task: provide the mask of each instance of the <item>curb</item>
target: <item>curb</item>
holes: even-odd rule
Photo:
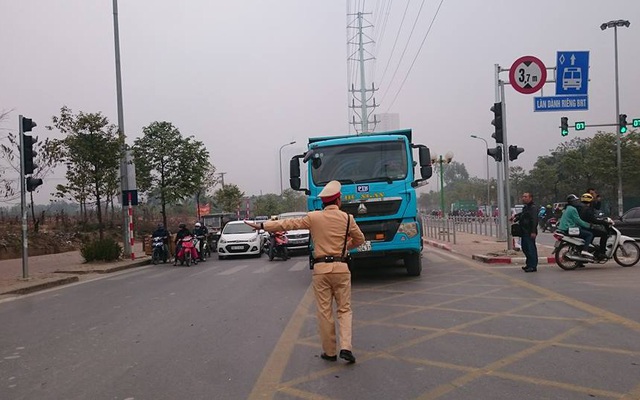
[[[0,295],[17,294],[26,294],[51,288],[52,287],[78,282],[80,278],[77,276],[66,276],[68,277],[55,278],[40,282],[31,284],[27,281],[25,282],[25,286],[10,290],[6,291],[0,291]]]
[[[444,244],[436,241],[425,239],[423,239],[423,242],[426,244],[431,246],[449,251],[453,251],[450,245]]]
[[[104,274],[116,272],[123,270],[137,267],[149,264],[151,260],[147,259],[143,259],[138,261],[126,264],[107,267],[97,266],[91,266],[88,263],[88,268],[74,269],[62,269],[54,271],[54,273],[77,274],[88,274],[93,273]]]
[[[490,264],[526,264],[526,258],[524,257],[492,256],[478,254],[472,255],[472,259],[475,260]],[[551,264],[555,263],[555,256],[549,256],[545,257],[538,257],[538,264]]]
[[[57,274],[67,274],[68,276],[63,277],[47,278],[31,282],[27,280],[17,288],[4,291],[0,287],[0,295],[19,294],[17,295],[27,294],[55,287],[77,282],[79,281],[78,275],[91,274],[89,273],[106,274],[116,272],[127,269],[143,266],[150,263],[149,259],[146,257],[138,261],[125,264],[100,268],[95,266],[91,266],[87,269],[80,269],[58,270],[53,272]]]

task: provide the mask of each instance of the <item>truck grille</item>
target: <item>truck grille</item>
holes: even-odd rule
[[[363,202],[359,201],[346,203],[343,203],[341,207],[342,210],[355,216],[365,216],[369,217],[374,216],[378,216],[393,215],[397,213],[402,203],[402,198],[383,198],[381,199],[376,199],[368,200]]]

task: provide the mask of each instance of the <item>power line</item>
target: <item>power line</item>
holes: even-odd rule
[[[389,106],[386,112],[388,112],[391,108],[395,102],[407,79],[417,59],[426,40],[437,17],[444,0],[441,0],[431,21],[427,31],[414,58],[397,92]]]
[[[396,37],[387,63],[384,70],[381,78],[379,82],[381,84],[387,71],[392,57],[398,40],[400,32],[404,23],[404,22],[409,6],[411,0],[407,0],[407,4],[404,11],[402,19],[400,25],[396,34]]]
[[[406,42],[397,65],[386,89],[382,96],[381,103],[383,103],[385,98],[398,71],[412,37],[414,31],[420,16],[422,10],[426,0],[422,0],[420,7],[415,19],[408,38]]]

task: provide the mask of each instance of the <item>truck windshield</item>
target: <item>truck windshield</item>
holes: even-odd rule
[[[399,141],[359,143],[318,148],[314,150],[321,161],[320,166],[312,169],[313,182],[317,185],[323,185],[333,180],[350,183],[401,180],[407,177],[407,156],[404,142]]]

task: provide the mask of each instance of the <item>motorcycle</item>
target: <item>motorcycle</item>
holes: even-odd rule
[[[607,229],[608,236],[605,252],[598,257],[586,257],[580,254],[585,243],[583,239],[565,234],[555,231],[554,236],[556,242],[554,246],[555,261],[558,266],[565,270],[572,270],[589,263],[598,264],[602,264],[612,259],[618,264],[623,267],[632,267],[640,261],[640,247],[633,238],[622,235],[620,231],[613,226],[613,221],[609,219],[609,225]]]
[[[543,232],[548,231],[552,233],[555,232],[557,224],[557,220],[555,217],[551,217],[542,224],[542,230]]]
[[[155,266],[162,260],[163,264],[167,262],[168,255],[165,246],[165,241],[166,237],[157,236],[152,238],[152,261]]]
[[[200,260],[202,261],[206,261],[205,255],[210,257],[210,253],[209,246],[207,238],[203,235],[199,235],[195,237],[194,242],[194,247],[199,250],[198,251],[200,256]]]
[[[181,265],[191,266],[192,263],[196,264],[198,260],[198,253],[195,246],[193,237],[188,235],[183,238],[179,241],[180,248],[176,256],[176,262],[174,262],[174,266],[177,265],[177,261],[179,261]]]
[[[271,261],[276,257],[283,258],[281,259],[285,260],[289,259],[287,244],[288,244],[288,239],[285,234],[285,232],[273,232],[269,234],[269,238],[265,244],[266,248],[266,252],[268,255],[269,261]]]

